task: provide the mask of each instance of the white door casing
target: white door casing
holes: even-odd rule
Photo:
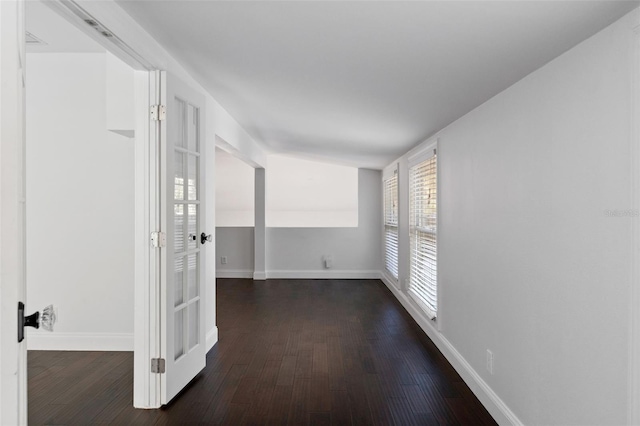
[[[24,4],[23,0],[0,1],[0,107],[0,299],[1,303],[0,320],[0,424],[27,424],[26,351],[26,340],[21,343],[17,342],[17,308],[19,300],[25,302],[25,213],[26,207],[25,178],[25,105],[24,101],[25,87],[25,75]]]
[[[205,277],[204,252],[206,245],[201,242],[204,223],[204,192],[205,173],[203,161],[205,157],[204,118],[204,96],[168,73],[161,71],[160,98],[166,112],[166,118],[160,122],[161,151],[160,216],[161,229],[166,234],[166,247],[161,248],[161,354],[165,362],[166,371],[161,377],[161,403],[166,404],[205,367],[206,348],[205,329]]]

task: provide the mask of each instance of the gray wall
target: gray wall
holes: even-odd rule
[[[358,169],[358,227],[348,228],[267,228],[267,275],[273,277],[295,277],[299,276],[316,277],[332,276],[339,277],[376,277],[381,268],[381,249],[380,245],[382,225],[381,171]],[[332,255],[334,267],[330,270],[323,269],[323,255]]]
[[[380,244],[382,224],[381,171],[358,169],[358,226],[350,228],[267,228],[266,257],[267,277],[276,278],[316,278],[378,278],[381,267],[381,249]],[[247,273],[253,271],[253,228],[217,228],[216,248],[217,256],[217,277],[253,276]],[[323,260],[324,255],[331,255],[333,259],[333,268],[324,269]],[[223,266],[220,262],[220,257],[227,255],[229,264]]]

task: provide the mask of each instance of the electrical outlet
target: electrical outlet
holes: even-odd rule
[[[323,257],[324,263],[325,270],[326,269],[331,269],[333,265],[333,260],[331,255],[326,255]]]
[[[494,369],[494,355],[492,351],[488,349],[487,348],[486,359],[486,368],[488,372],[492,375],[493,375]]]
[[[227,256],[222,256],[221,259],[221,264],[227,264],[228,260]]]

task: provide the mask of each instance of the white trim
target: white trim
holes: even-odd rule
[[[399,291],[400,289],[400,284],[399,279],[397,279],[390,274],[388,270],[384,269],[384,270],[380,272],[381,279],[384,279],[389,282],[393,284]]]
[[[433,150],[438,148],[439,138],[431,138],[426,140],[415,148],[410,151],[407,155],[408,167],[410,168],[417,164],[422,162],[432,157],[434,154]]]
[[[266,274],[269,279],[379,279],[380,275],[380,271],[374,270],[270,270]]]
[[[35,331],[27,333],[27,346],[28,350],[52,350],[75,351],[133,351],[134,347],[134,337],[133,333],[91,333],[55,332]]]
[[[439,256],[438,249],[438,242],[440,238],[440,220],[441,206],[440,161],[438,156],[439,143],[439,139],[435,138],[425,142],[424,146],[415,151],[409,155],[407,174],[409,178],[407,190],[408,200],[407,207],[409,212],[407,226],[408,230],[407,241],[408,268],[407,272],[406,285],[403,293],[410,297],[433,322],[435,328],[439,331],[442,329],[441,322],[437,320],[438,315],[437,311],[442,299],[441,292],[441,273],[440,269],[437,265]],[[436,236],[436,281],[435,285],[436,293],[435,310],[426,304],[419,300],[419,296],[418,292],[411,288],[412,280],[411,282],[412,263],[414,256],[411,238],[415,231],[416,236],[418,232],[427,232]],[[412,186],[413,182],[412,169],[416,167],[422,167],[427,162],[435,158],[436,167],[436,228],[435,233],[430,230],[419,228],[414,228],[412,225],[411,207],[412,201]]]
[[[219,327],[215,326],[207,333],[206,338],[206,352],[209,352],[214,346],[218,341],[218,328]]]
[[[382,238],[381,243],[381,263],[389,274],[389,276],[393,278],[397,281],[399,280],[401,268],[400,253],[400,248],[401,244],[400,239],[400,210],[400,195],[401,191],[400,182],[400,163],[398,162],[387,167],[387,172],[383,171],[381,183],[381,199],[382,203],[381,207],[382,216],[380,226]],[[393,277],[391,271],[388,271],[386,267],[386,198],[386,181],[394,176],[396,179],[396,193],[397,197],[396,201],[398,210],[396,227],[397,231],[397,250],[396,254],[397,266],[397,271],[398,277]]]
[[[436,219],[436,265],[439,258],[438,241],[442,241],[443,233],[442,234],[441,219],[443,194],[441,190],[442,160],[442,155],[440,149],[440,142],[439,138],[435,138],[435,143],[431,146],[435,150],[437,155],[436,164]],[[436,277],[437,281],[437,306],[440,307],[444,299],[443,295],[446,294],[446,286],[441,285],[442,281],[441,267],[437,266],[437,273]],[[441,311],[436,313],[435,325],[438,331],[442,330],[443,324],[446,319],[446,312]],[[444,198],[446,198],[446,194],[444,194]]]
[[[406,291],[406,295],[420,308],[424,315],[426,315],[429,320],[433,321],[434,325],[440,332],[441,328],[437,326],[436,312],[432,310],[429,306],[420,300],[420,295],[415,289],[409,288]]]
[[[264,272],[253,272],[253,277],[252,275],[253,280],[257,280],[262,281],[267,279],[267,274]]]
[[[158,316],[158,275],[159,255],[157,250],[151,248],[149,240],[151,232],[159,229],[156,188],[158,176],[157,127],[151,125],[148,111],[149,105],[157,103],[156,72],[135,71],[135,118],[136,122],[135,157],[135,218],[134,239],[135,243],[134,258],[135,279],[134,290],[134,380],[133,405],[137,408],[159,408],[159,375],[151,373],[151,359],[159,357],[159,329],[156,323]]]
[[[389,165],[383,169],[382,174],[382,181],[384,181],[392,177],[393,177],[393,175],[398,173],[399,169],[399,164],[398,162],[394,162]]]
[[[635,217],[632,221],[631,246],[632,259],[631,272],[631,281],[629,299],[629,316],[630,320],[629,331],[629,361],[628,404],[628,424],[636,425],[640,424],[640,224]],[[640,12],[636,9],[630,17],[630,26],[632,30],[631,55],[633,62],[632,73],[630,77],[632,93],[630,123],[631,129],[630,154],[631,160],[631,185],[632,191],[631,198],[633,211],[640,209],[640,73]]]
[[[25,144],[24,133],[25,118],[24,87],[25,39],[24,0],[16,1],[0,1],[0,26],[2,33],[0,40],[0,206],[0,300],[2,304],[0,311],[0,424],[27,424],[27,395],[26,342],[17,343],[17,306],[19,301],[25,301],[25,233],[24,154]]]
[[[427,335],[450,363],[484,406],[494,418],[498,424],[503,425],[507,424],[519,426],[523,424],[520,420],[499,397],[447,339],[435,328],[431,320],[429,320],[415,303],[405,293],[400,291],[390,282],[386,279],[385,274],[381,272],[380,278],[421,328]]]
[[[69,23],[118,58],[136,70],[152,70],[156,68],[153,64],[149,62],[141,55],[120,39],[118,35],[119,33],[109,26],[103,26],[102,18],[98,18],[85,9],[83,4],[76,0],[50,0],[43,2]],[[86,23],[86,19],[90,19],[98,23],[98,26],[91,26]],[[104,29],[112,33],[113,37],[105,37],[101,34]]]
[[[233,278],[248,279],[252,279],[254,275],[254,270],[222,270],[218,268],[216,270],[216,278]]]

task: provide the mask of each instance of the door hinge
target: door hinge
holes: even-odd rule
[[[151,235],[151,244],[153,248],[162,248],[166,247],[166,233],[157,231],[159,232],[152,232]]]
[[[155,358],[151,359],[151,372],[154,373],[161,374],[165,373],[165,359],[161,358]]]
[[[166,109],[165,105],[153,105],[150,107],[150,111],[151,119],[154,121],[161,121],[165,120],[166,116]]]

